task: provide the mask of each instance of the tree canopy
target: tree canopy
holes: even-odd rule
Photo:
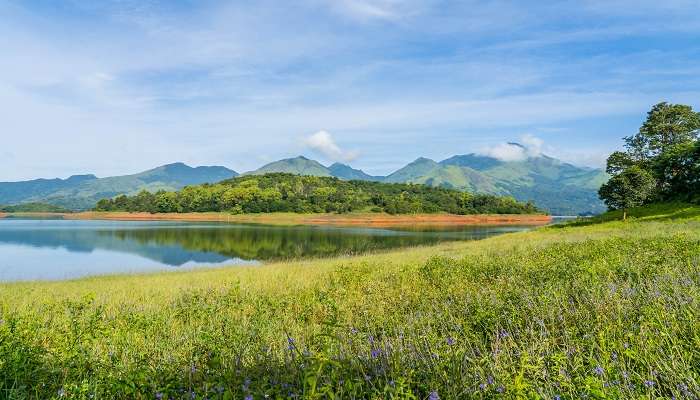
[[[625,151],[612,152],[607,161],[607,172],[612,175],[611,180],[600,188],[599,195],[611,209],[623,209],[654,202],[676,200],[694,202],[700,201],[700,113],[696,112],[689,106],[662,102],[652,107],[638,133],[625,138]]]
[[[163,213],[204,212],[257,213],[274,212],[317,213],[382,212],[394,214],[431,213],[474,214],[524,214],[541,213],[533,204],[519,202],[512,198],[468,193],[446,188],[439,188],[410,184],[392,184],[364,181],[345,181],[335,178],[274,173],[260,176],[244,176],[213,184],[189,186],[177,192],[161,191],[154,193],[143,191],[134,196],[124,196],[98,201],[95,211],[118,211]]]

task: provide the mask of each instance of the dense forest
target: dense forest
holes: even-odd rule
[[[660,202],[677,201],[699,203],[700,199],[700,113],[694,111],[690,106],[678,104],[669,104],[664,102],[656,105],[648,112],[647,118],[636,134],[625,138],[625,150],[612,153],[607,161],[607,171],[613,178],[601,187],[599,194],[609,208],[626,210],[633,207]]]
[[[245,176],[223,181],[219,183],[189,186],[177,192],[161,191],[154,193],[143,191],[134,196],[120,196],[113,199],[104,199],[98,202],[95,211],[118,211],[164,213],[205,212],[258,213],[276,212],[317,213],[380,212],[393,214],[432,213],[473,214],[524,214],[541,213],[532,203],[521,203],[512,198],[468,193],[450,189],[410,184],[392,184],[364,181],[344,181],[337,178],[293,175],[293,174],[274,173],[260,176]]]

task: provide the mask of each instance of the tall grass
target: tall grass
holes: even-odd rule
[[[639,211],[633,221],[588,221],[586,226],[552,227],[526,233],[511,234],[478,242],[451,244],[371,256],[180,273],[94,278],[68,282],[7,284],[0,286],[0,398],[156,399],[369,398],[435,399],[440,398],[699,398],[700,387],[700,209],[682,205]]]

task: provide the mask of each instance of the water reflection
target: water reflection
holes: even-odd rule
[[[522,227],[463,227],[438,230],[404,230],[322,227],[284,227],[206,223],[31,220],[0,220],[0,280],[35,279],[61,279],[55,276],[66,277],[81,276],[93,273],[109,273],[158,269],[164,267],[189,266],[193,264],[218,265],[229,263],[253,263],[264,261],[358,254],[395,248],[433,244],[446,241],[479,239],[501,233],[526,229]],[[39,264],[49,259],[49,266]],[[53,271],[49,274],[41,274],[45,270]]]

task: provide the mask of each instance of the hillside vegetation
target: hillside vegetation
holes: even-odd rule
[[[121,399],[402,398],[410,399],[515,398],[699,398],[700,382],[700,207],[672,204],[631,210],[629,221],[606,221],[619,215],[472,242],[455,243],[370,256],[152,275],[104,277],[57,283],[21,283],[0,285],[0,393],[8,399],[108,398]]]
[[[248,175],[211,185],[190,186],[178,192],[161,191],[154,194],[145,191],[133,197],[121,196],[114,199],[103,199],[97,204],[96,211],[142,211],[163,213],[174,212],[217,212],[224,211],[236,214],[270,212],[320,213],[343,213],[359,211],[385,212],[391,214],[433,213],[470,214],[531,214],[541,212],[533,205],[520,203],[511,198],[469,193],[443,188],[435,188],[422,185],[390,184],[366,181],[345,181],[335,178],[275,173],[259,176]]]
[[[527,155],[527,150],[519,144],[509,143],[514,151],[522,151],[523,159],[507,161],[488,156],[473,154],[454,156],[439,162],[421,157],[387,176],[371,176],[361,171],[339,163],[327,167],[314,160],[303,157],[291,158],[272,162],[248,174],[260,175],[277,172],[316,176],[332,176],[347,180],[364,180],[391,183],[412,183],[460,190],[469,192],[513,197],[520,201],[531,201],[540,208],[557,215],[572,215],[605,212],[605,207],[598,197],[597,191],[610,177],[602,170],[575,166],[545,155]]]

